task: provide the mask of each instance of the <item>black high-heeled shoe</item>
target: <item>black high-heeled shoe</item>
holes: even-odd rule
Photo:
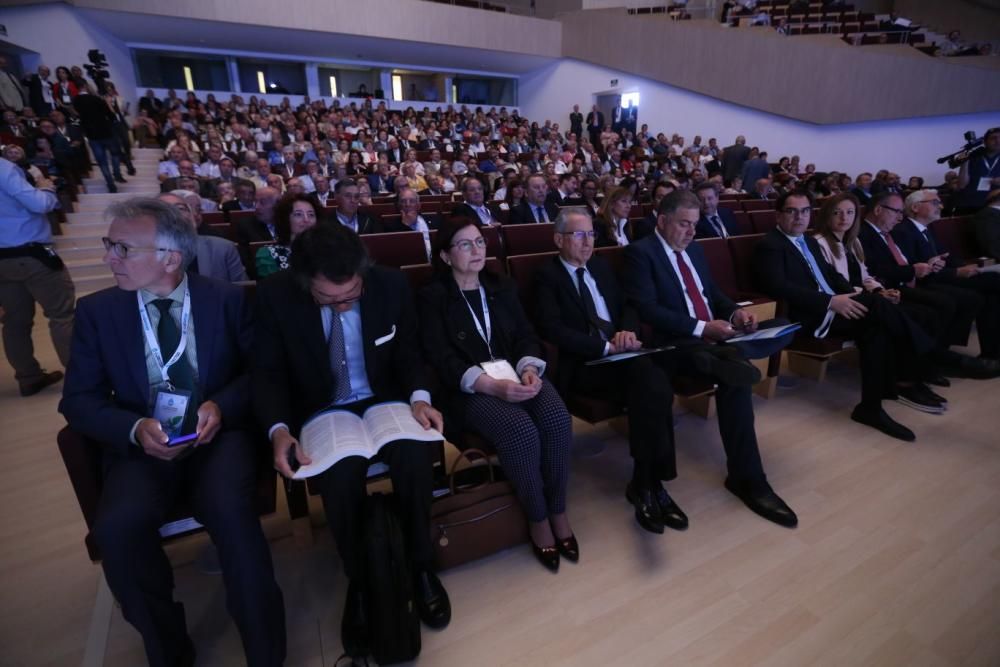
[[[558,572],[560,560],[560,551],[556,545],[544,547],[540,547],[531,540],[531,544],[533,552],[537,560],[547,569],[554,573]]]
[[[574,534],[571,534],[567,539],[556,539],[556,547],[560,555],[575,563],[579,561],[579,546]]]

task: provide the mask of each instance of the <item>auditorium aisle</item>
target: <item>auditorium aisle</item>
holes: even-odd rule
[[[800,515],[800,528],[790,531],[755,517],[722,488],[723,463],[716,425],[682,413],[677,425],[680,477],[669,489],[691,518],[690,530],[658,536],[640,532],[622,495],[629,468],[626,440],[606,426],[591,428],[577,422],[570,509],[583,554],[579,565],[565,564],[557,576],[542,570],[525,546],[443,573],[454,607],[454,620],[444,632],[424,631],[421,664],[434,666],[675,665],[832,665],[1000,665],[1000,412],[996,398],[1000,382],[957,381],[947,393],[953,406],[946,416],[924,415],[893,404],[888,409],[919,433],[915,444],[894,442],[847,420],[856,385],[855,368],[836,362],[822,386],[804,379],[771,401],[755,398],[758,430],[771,483]],[[54,442],[63,421],[56,411],[60,385],[27,399],[18,398],[11,371],[5,365],[0,375],[0,579],[0,665],[57,667],[80,665],[88,638],[98,576],[83,548],[84,524]],[[289,667],[331,666],[341,651],[338,630],[345,585],[326,526],[316,525],[314,545],[302,549],[293,539],[283,509],[265,521],[288,611]],[[195,536],[171,547],[179,597],[184,603],[201,665],[214,667],[243,664],[238,637],[225,609],[221,578],[201,573],[193,562],[206,538]],[[115,609],[103,665],[125,667],[143,665],[140,640]],[[35,334],[42,364],[58,367],[43,325]]]

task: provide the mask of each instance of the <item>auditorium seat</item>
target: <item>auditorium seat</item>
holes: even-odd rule
[[[759,199],[746,199],[740,202],[744,211],[749,212],[764,210],[774,210],[774,202],[769,200],[767,201]]]
[[[210,225],[225,224],[226,222],[225,214],[221,211],[215,211],[211,212],[202,212],[202,223],[206,225]]]
[[[950,217],[940,219],[932,224],[932,229],[935,239],[944,251],[950,252],[952,257],[964,262],[972,262],[979,257],[982,253],[978,247],[973,226],[969,222],[969,217]]]
[[[751,234],[755,233],[749,216],[746,212],[740,211],[734,211],[735,222],[741,235]]]
[[[385,233],[360,235],[374,263],[395,268],[407,265],[419,264],[427,261],[427,254],[423,236],[420,232],[406,231]]]
[[[552,251],[555,249],[553,238],[554,232],[554,223],[534,223],[536,224],[508,225],[502,228],[507,256],[521,255]]]
[[[757,210],[749,213],[750,220],[754,233],[766,233],[777,226],[777,215],[775,210]]]

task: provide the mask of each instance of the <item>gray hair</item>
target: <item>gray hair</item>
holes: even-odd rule
[[[196,256],[197,235],[195,231],[175,208],[155,198],[143,197],[135,197],[124,201],[111,204],[105,211],[105,218],[109,220],[133,220],[143,217],[148,217],[154,220],[156,228],[156,242],[159,247],[180,252],[182,256],[182,263],[185,269]]]
[[[189,190],[181,189],[174,189],[168,193],[178,197],[187,202],[189,207],[193,206],[200,210],[201,203],[201,199],[200,195]]]
[[[559,213],[554,222],[554,231],[561,234],[565,232],[570,218],[574,216],[583,217],[589,221],[594,222],[590,213],[585,207],[573,206],[575,207],[564,207],[560,209]]]
[[[934,199],[939,197],[938,191],[933,189],[921,189],[911,193],[904,199],[904,210],[906,214],[910,214],[914,206],[924,200],[925,196],[932,195]]]
[[[701,207],[700,199],[693,193],[687,190],[678,189],[666,195],[661,201],[657,209],[657,215],[672,215],[679,209],[695,209],[700,211]]]

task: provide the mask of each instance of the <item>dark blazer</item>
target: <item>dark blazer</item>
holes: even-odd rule
[[[509,215],[508,224],[532,224],[537,222],[533,208],[526,201],[522,201],[521,203],[511,209]],[[558,214],[558,207],[553,205],[550,206],[548,200],[543,205],[549,222],[554,222]]]
[[[257,218],[253,217],[238,220],[237,225],[237,242],[241,245],[245,245],[256,242],[269,242],[275,240],[271,235],[266,225]]]
[[[734,214],[728,208],[722,207],[718,207],[717,213],[729,236],[739,235],[740,231],[736,223]],[[696,227],[696,233],[695,238],[713,238],[718,237],[718,234],[706,216],[702,215],[698,221]]]
[[[886,243],[872,226],[863,220],[860,224],[858,238],[862,245],[865,257],[865,262],[870,274],[887,288],[891,289],[898,288],[914,279],[915,273],[912,263],[902,267],[897,264]],[[905,253],[907,261],[913,261]]]
[[[754,250],[753,266],[760,290],[773,298],[787,302],[789,309],[788,319],[802,322],[804,328],[811,330],[816,328],[825,317],[831,297],[818,289],[818,285],[813,277],[808,264],[796,246],[777,229],[771,229],[756,246]],[[812,236],[806,235],[806,243],[830,287],[838,294],[853,293],[851,285],[824,259],[818,244]]]
[[[221,209],[223,212],[240,211],[245,210],[241,208],[239,201],[234,199],[222,204]],[[249,210],[255,210],[253,209],[246,209]]]
[[[545,205],[548,210],[555,210],[558,214],[558,208],[565,206],[584,206],[585,202],[580,195],[574,194],[567,197],[562,196],[558,189],[554,190],[550,190],[546,196]]]
[[[534,293],[536,299],[535,322],[542,337],[559,348],[559,357],[556,382],[560,391],[570,387],[575,374],[584,362],[603,356],[605,341],[589,334],[590,325],[576,281],[556,256],[541,266],[535,274]],[[639,332],[639,319],[634,307],[627,304],[611,266],[604,258],[594,255],[587,264],[588,271],[594,279],[608,309],[616,331]]]
[[[979,252],[987,256],[1000,260],[1000,210],[987,206],[978,212],[966,223],[973,227]]]
[[[382,191],[379,186],[380,174],[368,174],[366,177],[372,193],[378,193]],[[393,185],[395,180],[395,176],[390,176],[383,179],[386,192],[394,192]]]
[[[369,214],[357,211],[357,234],[368,234],[381,233],[384,231],[382,222],[380,218]],[[336,222],[340,225],[340,221],[335,212],[330,217],[331,221]]]
[[[469,218],[477,222],[477,224],[481,224],[481,219],[479,215],[469,204],[462,202],[454,205],[451,211],[451,217],[464,217]],[[490,204],[493,202],[486,202],[486,206],[490,211],[495,221],[496,219],[496,209]]]
[[[48,115],[54,108],[53,104],[45,102],[43,94],[44,87],[49,87],[51,90],[51,82],[43,80],[37,73],[33,73],[24,77],[21,82],[27,94],[29,106],[34,110],[37,117],[42,118]]]
[[[933,226],[927,227],[927,238],[922,234],[911,219],[906,218],[895,226],[891,233],[901,251],[911,263],[925,262],[932,257],[939,255],[943,252],[934,237]],[[950,255],[945,259],[946,267],[924,279],[935,281],[943,279],[952,280],[957,278],[956,268],[961,264],[960,259]]]
[[[385,222],[383,228],[383,232],[415,231],[401,222],[401,218],[392,217]],[[440,229],[441,219],[437,214],[421,213],[430,230]]]
[[[697,320],[689,315],[685,298],[685,289],[672,267],[658,236],[653,234],[626,247],[623,283],[627,300],[635,307],[641,320],[654,326],[654,346],[685,339],[692,339]],[[716,319],[728,319],[739,307],[717,287],[712,278],[703,251],[695,242],[687,247],[686,251],[699,276],[703,286],[703,293]]]
[[[731,182],[733,178],[740,176],[745,162],[748,158],[750,153],[750,148],[745,145],[738,145],[734,144],[724,149],[722,155],[722,162],[724,179],[726,183]],[[753,184],[744,183],[745,188]]]
[[[874,194],[870,191],[867,193],[859,187],[852,187],[849,192],[857,198],[862,206],[868,206],[872,201]]]
[[[769,163],[759,157],[746,161],[743,165],[741,172],[741,176],[745,189],[752,189],[758,180],[771,177],[771,171]]]
[[[73,429],[103,444],[108,452],[124,456],[131,446],[129,436],[135,421],[149,415],[149,386],[144,353],[144,342],[136,293],[113,287],[81,298],[77,303],[71,356],[59,409]],[[248,418],[249,398],[248,358],[252,336],[250,312],[241,287],[195,275],[188,275],[198,363],[199,397],[216,402],[221,409],[224,429],[239,428]]]
[[[417,298],[421,324],[420,331],[426,361],[434,367],[445,391],[454,394],[460,393],[460,382],[463,375],[469,368],[490,359],[489,350],[478,333],[475,323],[464,298],[450,273],[445,273],[420,290]],[[479,274],[490,312],[492,334],[491,345],[495,357],[507,359],[514,368],[522,357],[531,356],[544,359],[541,344],[520,303],[514,283],[509,279],[491,274],[484,270]]]
[[[291,271],[282,271],[258,283],[252,382],[253,407],[259,424],[266,429],[279,422],[288,424],[293,434],[297,433],[306,419],[330,404],[334,389],[334,373],[328,362],[328,345],[324,335],[320,310],[309,293],[297,284]],[[403,275],[397,270],[377,266],[371,268],[364,279],[364,291],[360,305],[367,377],[376,401],[398,400],[408,402],[411,394],[418,389],[428,389],[417,338],[417,325],[410,289]],[[375,341],[391,337],[377,345]]]

